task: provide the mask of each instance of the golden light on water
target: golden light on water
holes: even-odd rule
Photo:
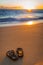
[[[37,21],[39,22],[33,21],[29,21],[24,24],[26,25],[34,25],[42,22]]]
[[[27,25],[33,25],[34,24],[33,21],[30,21],[25,24]]]

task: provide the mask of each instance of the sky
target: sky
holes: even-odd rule
[[[41,5],[43,5],[43,0],[0,0],[0,5],[7,6],[21,6],[25,8],[34,8],[34,6]]]

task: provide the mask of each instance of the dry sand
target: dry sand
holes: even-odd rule
[[[11,26],[11,27],[2,27],[0,28],[0,65],[40,65],[40,64],[37,63],[42,62],[43,63],[43,23],[40,23],[35,25],[31,25],[31,26],[25,26],[25,25],[24,26]],[[24,51],[24,56],[23,59],[18,59],[18,61],[12,61],[12,60],[10,60],[9,58],[6,57],[6,52],[7,52],[7,50],[14,49],[16,51],[16,48],[21,47],[23,48]],[[41,64],[41,65],[43,65]]]

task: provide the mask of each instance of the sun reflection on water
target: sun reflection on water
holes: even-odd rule
[[[34,24],[33,21],[28,21],[30,22],[26,22],[26,25],[33,25]]]

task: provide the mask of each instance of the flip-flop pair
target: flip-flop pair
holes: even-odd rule
[[[21,48],[17,48],[16,52],[16,54],[14,50],[11,50],[7,51],[6,55],[11,59],[13,60],[17,60],[18,58],[22,58],[24,56],[23,51],[23,49]]]

